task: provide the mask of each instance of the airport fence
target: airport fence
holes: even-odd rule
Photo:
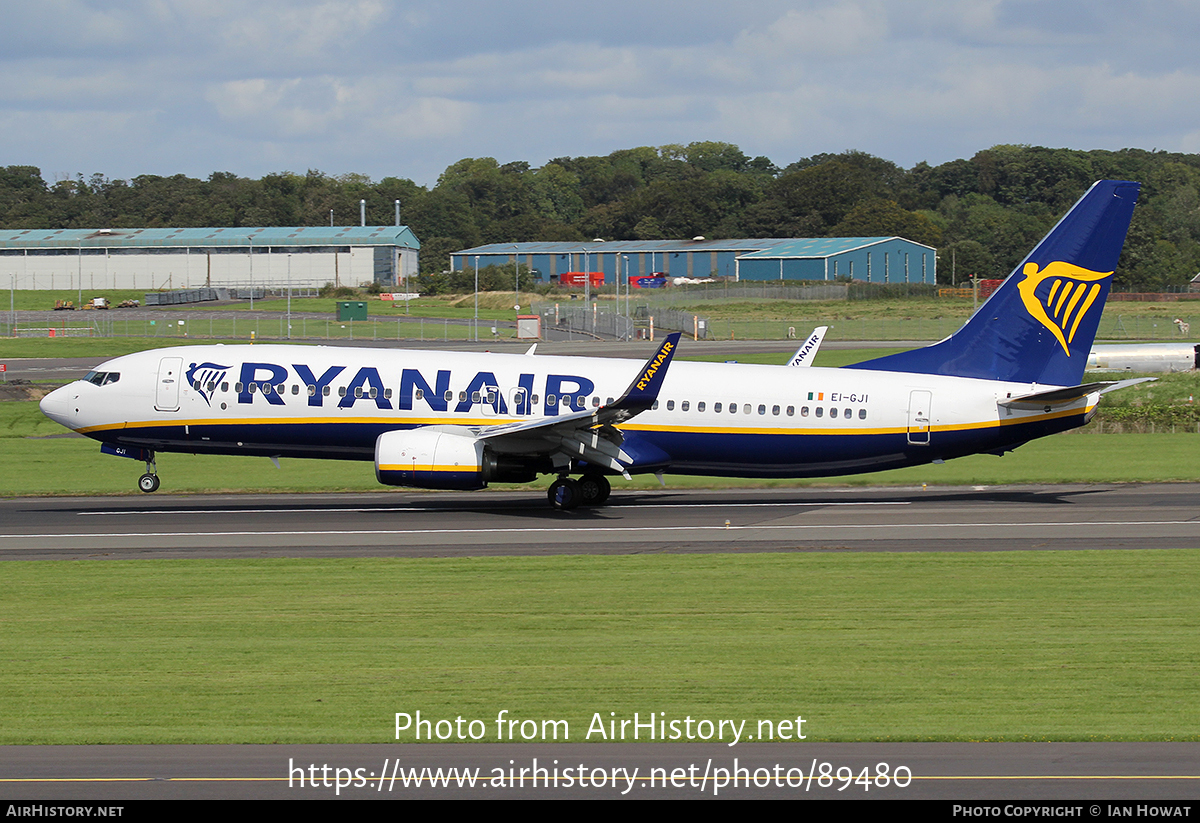
[[[16,322],[8,312],[0,314],[0,337],[67,336],[242,339],[334,339],[443,341],[476,339],[473,319],[410,318],[381,318],[342,322],[325,317],[293,315],[289,330],[286,315],[276,313],[256,315],[228,312],[140,312],[122,317],[120,309],[110,312],[18,312]],[[534,309],[542,318],[544,338],[553,329],[571,338],[628,340],[643,334],[653,315],[655,330],[677,330],[709,340],[777,340],[804,339],[815,326],[830,326],[828,340],[853,341],[895,340],[913,342],[939,340],[953,333],[966,321],[964,317],[903,318],[875,317],[848,319],[835,317],[757,320],[722,320],[660,307],[635,306],[633,319],[599,308],[566,308],[543,304]],[[1099,328],[1098,340],[1197,341],[1200,337],[1200,315],[1183,315],[1178,318],[1190,327],[1186,336],[1174,322],[1175,317],[1129,316],[1106,311]],[[489,320],[479,321],[478,339],[512,338],[516,330]]]
[[[600,339],[629,340],[634,338],[634,324],[631,319],[620,314],[603,310],[594,302],[591,307],[564,308],[558,303],[552,305],[544,304],[536,306],[534,310],[541,318],[543,338],[551,328],[566,333],[569,339],[573,334]]]
[[[286,315],[272,316],[206,316],[201,312],[192,312],[183,317],[177,312],[141,313],[136,317],[116,317],[84,318],[60,312],[21,312],[19,321],[0,322],[0,337],[126,337],[160,339],[164,341],[192,339],[321,340],[378,340],[459,341],[476,339],[474,319],[456,320],[433,318],[384,318],[361,321],[343,321],[305,316],[293,316],[289,327]],[[497,325],[493,321],[479,320],[478,339],[510,338],[515,336],[515,329]]]

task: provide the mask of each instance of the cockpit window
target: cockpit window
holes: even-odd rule
[[[95,385],[100,386],[111,384],[119,381],[120,377],[120,373],[112,372],[108,373],[96,371],[90,371],[85,375],[84,380]]]

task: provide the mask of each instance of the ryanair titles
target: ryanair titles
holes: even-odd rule
[[[478,406],[486,413],[528,415],[534,413],[534,399],[540,400],[546,416],[583,410],[596,387],[593,381],[580,375],[550,374],[542,376],[527,373],[519,374],[515,385],[502,388],[493,371],[476,371],[465,384],[448,370],[438,370],[432,379],[418,369],[406,368],[401,371],[398,392],[394,398],[378,368],[371,366],[360,367],[351,374],[346,366],[334,365],[317,372],[305,364],[284,365],[264,362],[241,363],[234,389],[239,404],[262,402],[277,406],[286,405],[287,384],[297,378],[302,386],[294,394],[304,392],[308,407],[321,408],[329,404],[344,409],[352,408],[358,403],[370,403],[382,410],[397,409],[407,411],[426,409],[435,412],[473,413]],[[193,379],[190,385],[207,401],[213,390],[213,384]]]

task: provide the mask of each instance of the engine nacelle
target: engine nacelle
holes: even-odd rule
[[[466,429],[461,433],[433,427],[423,427],[411,430],[386,432],[378,437],[375,450],[376,477],[381,484],[435,489],[464,490],[480,489],[487,486],[484,443]]]

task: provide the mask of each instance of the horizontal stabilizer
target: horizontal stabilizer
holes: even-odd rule
[[[1071,387],[1054,389],[1005,399],[998,403],[1002,406],[1060,404],[1073,402],[1094,393],[1102,394],[1140,383],[1155,380],[1155,378],[1137,378],[1123,381],[1105,381],[1089,383]]]

